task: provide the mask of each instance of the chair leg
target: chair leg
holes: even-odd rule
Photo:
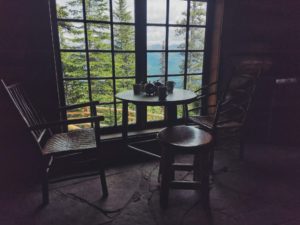
[[[160,203],[162,208],[166,208],[168,204],[168,199],[170,184],[172,173],[172,167],[171,169],[172,163],[172,159],[171,152],[168,152],[166,148],[167,147],[162,146],[162,153],[161,164],[162,174],[160,194]]]
[[[201,179],[201,154],[199,153],[194,156],[193,168],[194,166],[193,171],[193,177],[194,181],[200,181]]]
[[[162,158],[159,163],[158,177],[158,179],[157,180],[159,184],[161,180],[162,168]]]
[[[43,205],[47,205],[49,202],[49,192],[48,177],[47,169],[46,167],[43,171],[42,178],[42,193],[43,201]]]
[[[203,202],[204,207],[207,209],[211,208],[210,207],[209,194],[209,179],[210,169],[209,152],[207,151],[202,154],[201,161],[202,172],[201,181],[201,190]]]
[[[183,105],[183,114],[184,124],[187,125],[188,125],[188,107],[185,103],[185,105]]]
[[[108,196],[108,191],[106,179],[105,172],[105,170],[101,167],[99,170],[101,184],[102,186],[102,197],[104,198]]]
[[[209,169],[212,174],[214,173],[214,149],[213,149],[212,149],[209,154],[208,158],[209,164]],[[213,148],[217,147],[215,146],[213,146]]]
[[[169,170],[170,174],[170,182],[174,180],[175,180],[175,171],[172,166],[173,163],[175,163],[175,158],[174,154],[170,154],[169,152],[169,157],[170,163],[169,168],[170,166],[170,172]]]

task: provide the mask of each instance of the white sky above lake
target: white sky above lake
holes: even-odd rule
[[[159,23],[166,24],[166,0],[147,0],[147,23]],[[182,20],[184,17],[182,13],[187,11],[187,2],[183,0],[170,0],[170,9],[169,22],[174,24]],[[154,45],[158,45],[156,44],[162,45],[162,40],[165,40],[165,32],[163,33],[161,29],[166,30],[162,28],[156,28],[152,27],[149,29],[148,27],[147,38],[147,45],[149,46]],[[178,38],[175,34],[174,30],[169,31],[169,42],[175,45],[182,43],[182,39]]]

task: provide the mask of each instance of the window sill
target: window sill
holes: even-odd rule
[[[135,131],[129,131],[128,133],[128,137],[129,139],[134,138],[150,136],[153,136],[163,128],[153,128],[151,129],[147,129]],[[101,139],[105,141],[116,140],[122,140],[122,133],[120,132],[116,132],[118,133],[108,134],[103,134],[101,135]]]

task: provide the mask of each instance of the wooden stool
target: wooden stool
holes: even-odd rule
[[[204,206],[209,208],[209,155],[212,144],[212,135],[205,131],[200,129],[183,125],[181,126],[167,127],[158,133],[158,138],[161,144],[162,150],[162,155],[160,165],[161,177],[161,181],[160,202],[162,207],[166,208],[168,204],[168,196],[170,188],[179,189],[186,189],[201,190]],[[176,170],[190,171],[193,170],[194,174],[193,181],[179,181],[174,180]],[[190,154],[194,155],[194,160],[193,164],[175,163],[174,161],[174,157],[177,153],[184,154]]]

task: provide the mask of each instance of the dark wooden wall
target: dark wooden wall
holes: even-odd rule
[[[53,72],[51,39],[49,21],[48,4],[47,0],[15,0],[13,1],[0,1],[0,30],[1,34],[0,41],[0,78],[5,80],[9,83],[16,82],[22,82],[26,88],[29,94],[50,119],[57,117],[57,115],[51,112],[57,105],[55,74]],[[33,175],[37,165],[32,162],[36,162],[36,149],[32,148],[31,138],[23,123],[8,100],[8,98],[1,85],[0,90],[0,125],[0,177],[6,179],[0,179],[6,181],[17,178],[25,179]]]
[[[300,3],[297,1],[279,1],[263,0],[259,1],[251,0],[231,0],[227,1],[225,0],[225,13],[224,24],[223,49],[224,57],[241,54],[254,54],[252,55],[262,54],[271,55],[278,64],[276,65],[277,73],[293,73],[300,70],[300,66],[298,63],[300,55],[299,52],[299,48],[300,28],[298,24],[300,17],[299,11],[300,9]]]
[[[290,77],[300,77],[300,27],[297,22],[300,21],[300,2],[295,0],[291,1],[253,0],[225,0],[225,5],[221,55],[222,59],[221,71],[220,78],[225,80],[230,76],[232,69],[232,64],[238,61],[238,59],[249,58],[262,60],[268,64],[259,83],[251,114],[249,120],[249,134],[255,141],[264,142],[288,144],[295,144],[297,141],[296,134],[300,135],[300,130],[295,129],[296,124],[300,124],[297,114],[300,114],[299,109],[293,107],[297,99],[291,100],[289,110],[293,110],[294,114],[288,116],[281,112],[279,116],[278,108],[272,108],[273,91],[275,78]],[[273,118],[269,118],[272,110]],[[270,133],[270,130],[276,130],[276,132]],[[296,88],[293,84],[290,88]]]

